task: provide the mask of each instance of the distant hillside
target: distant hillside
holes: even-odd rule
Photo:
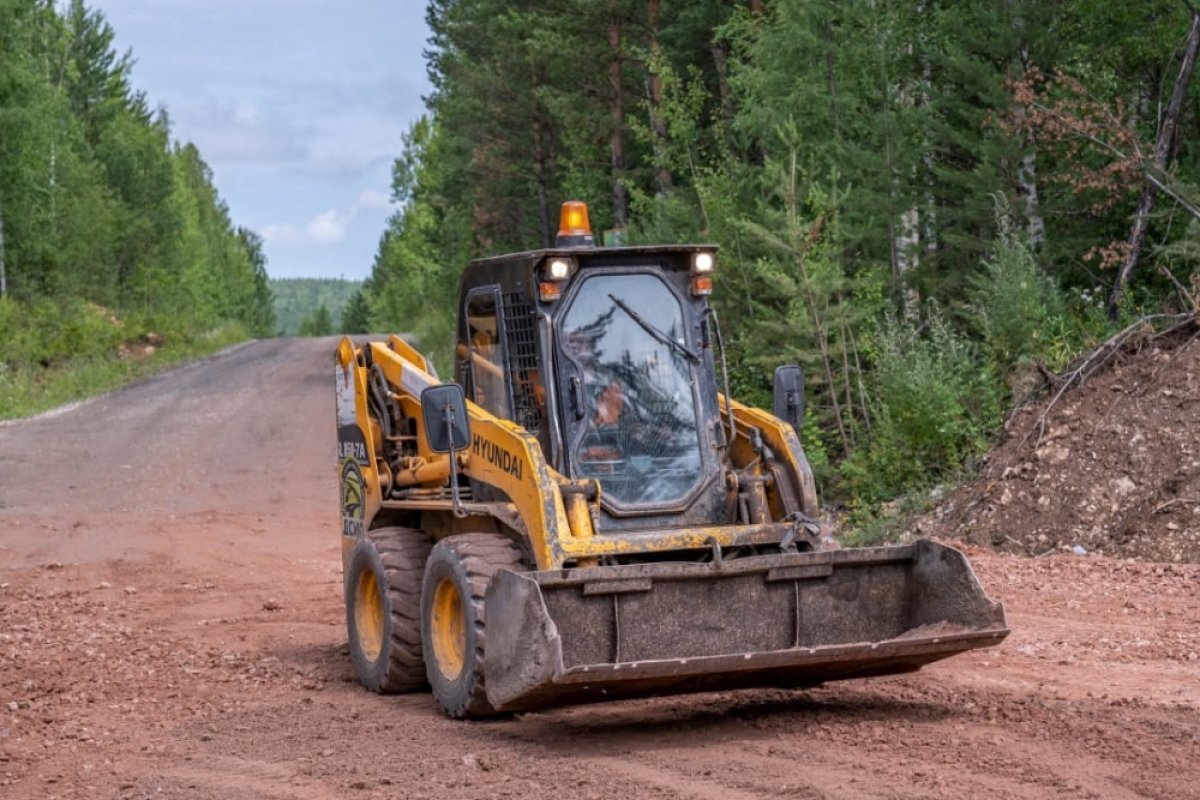
[[[340,330],[342,312],[347,302],[361,286],[361,282],[342,279],[322,279],[288,278],[270,280],[270,288],[274,297],[274,313],[280,335],[296,335],[302,323],[317,312],[323,303],[329,314],[334,332]]]

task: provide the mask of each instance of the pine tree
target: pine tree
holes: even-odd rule
[[[333,334],[333,326],[327,306],[323,302],[310,317],[306,318],[299,328],[299,336],[312,337],[327,336]]]
[[[347,302],[342,312],[341,332],[348,334],[364,334],[370,332],[370,321],[369,317],[370,311],[362,289],[355,292]]]

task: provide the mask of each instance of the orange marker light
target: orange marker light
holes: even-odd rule
[[[711,295],[713,287],[713,279],[706,275],[704,276],[695,276],[692,280],[692,294],[695,296],[702,296]]]
[[[562,204],[560,215],[559,237],[591,236],[592,232],[590,226],[587,205],[580,201],[568,201]]]
[[[544,281],[539,283],[539,297],[542,302],[547,302],[559,299],[562,293],[562,288],[561,283]]]

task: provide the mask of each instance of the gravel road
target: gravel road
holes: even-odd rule
[[[0,798],[186,798],[212,800],[351,798],[782,798],[1194,798],[1200,795],[1200,567],[1057,555],[1036,559],[969,551],[987,591],[1007,604],[1013,633],[999,649],[967,654],[906,677],[837,684],[814,690],[729,692],[557,710],[486,723],[456,723],[440,717],[428,695],[381,697],[357,688],[346,650],[334,470],[332,340],[267,340],[243,346],[56,414],[0,427]]]

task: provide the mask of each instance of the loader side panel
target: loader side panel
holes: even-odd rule
[[[378,475],[374,466],[376,455],[366,398],[366,371],[358,363],[354,346],[348,338],[343,338],[337,350],[334,376],[336,392],[335,399],[337,430],[337,465],[339,478],[344,556],[348,552],[346,546],[348,538],[352,547],[353,538],[363,535],[381,503]]]

